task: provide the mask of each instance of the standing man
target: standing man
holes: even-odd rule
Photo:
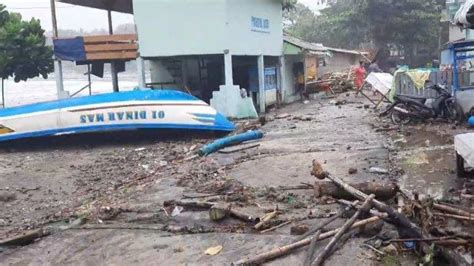
[[[368,72],[370,73],[374,72],[375,73],[381,73],[383,72],[378,65],[377,60],[376,58],[369,66],[368,68]]]
[[[354,85],[355,83],[357,93],[359,92],[364,84],[364,83],[366,76],[366,72],[363,61],[358,62],[360,63],[358,67],[355,70],[355,76]]]

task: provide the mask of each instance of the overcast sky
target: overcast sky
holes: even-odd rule
[[[106,11],[89,8],[85,8],[71,5],[58,3],[57,6],[57,14],[59,27],[62,29],[71,29],[78,30],[83,29],[88,31],[96,29],[107,29],[107,15]],[[43,26],[47,31],[52,31],[50,7],[50,0],[0,0],[0,3],[6,5],[9,11],[21,13],[25,19],[29,19],[33,17],[40,19]],[[114,11],[113,16],[113,22],[115,26],[126,23],[133,23],[133,19],[132,15],[118,13]],[[314,8],[315,0],[299,0],[300,2]]]

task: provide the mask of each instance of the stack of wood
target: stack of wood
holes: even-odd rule
[[[325,74],[320,77],[317,81],[309,82],[308,85],[309,90],[317,92],[322,91],[327,91],[328,87],[335,93],[341,93],[346,92],[354,88],[354,72],[352,68],[348,68],[337,72],[330,72]]]

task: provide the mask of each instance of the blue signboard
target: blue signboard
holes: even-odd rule
[[[251,29],[252,31],[268,33],[270,32],[270,24],[269,19],[261,18],[252,16],[251,19]]]
[[[268,67],[264,69],[265,81],[265,90],[273,90],[277,89],[277,68],[275,67]],[[253,67],[249,69],[249,90],[253,92],[259,92],[258,73],[257,67]]]

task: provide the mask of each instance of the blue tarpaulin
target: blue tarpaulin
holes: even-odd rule
[[[77,38],[63,39],[57,39],[53,41],[54,45],[54,52],[56,57],[61,60],[70,61],[87,61],[83,37],[75,37]]]

